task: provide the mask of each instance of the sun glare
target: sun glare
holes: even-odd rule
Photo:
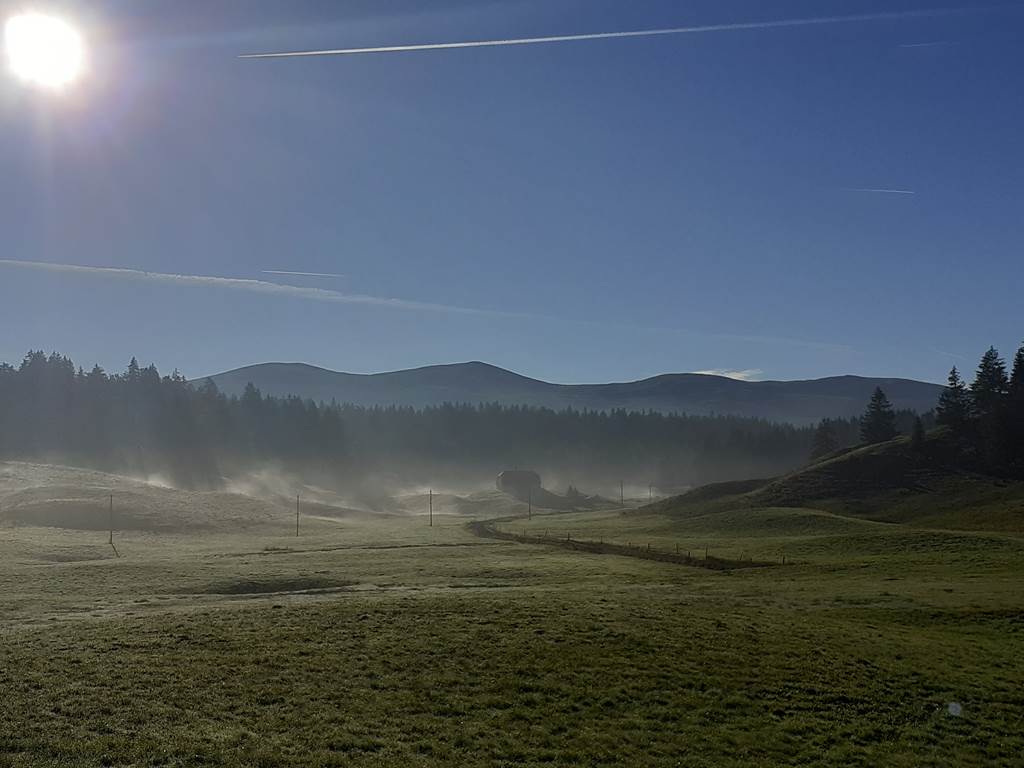
[[[61,88],[73,82],[81,73],[84,60],[84,46],[80,34],[66,22],[58,18],[40,14],[24,14],[10,18],[6,23],[4,31],[4,46],[9,67],[16,76],[27,82],[50,88]]]

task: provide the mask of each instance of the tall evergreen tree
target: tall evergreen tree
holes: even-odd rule
[[[925,443],[925,428],[922,420],[918,415],[914,421],[911,432],[911,446],[915,453],[919,453],[923,452]]]
[[[861,419],[861,437],[863,442],[870,444],[885,442],[893,439],[897,435],[895,414],[892,404],[879,386],[874,392],[865,413]]]
[[[1024,344],[1018,350],[1015,356],[1009,381],[1008,390],[1012,410],[1018,416],[1024,417]]]
[[[1007,418],[1008,399],[1010,384],[1004,361],[993,346],[981,358],[975,380],[970,388],[976,412],[981,453],[988,462],[990,467],[994,468],[1006,462],[1009,440]]]
[[[959,437],[965,436],[973,414],[973,403],[971,394],[955,366],[950,371],[947,387],[941,395],[936,410],[936,422],[941,426],[948,426],[953,433]]]
[[[1024,344],[1017,350],[1014,360],[1011,376],[1011,388],[1018,388],[1024,391]]]
[[[1008,423],[1010,459],[1015,471],[1019,475],[1024,476],[1024,344],[1018,350],[1015,356],[1009,383],[1008,410]]]
[[[837,431],[834,422],[830,419],[823,419],[815,430],[810,457],[812,461],[818,460],[836,451],[838,447]]]
[[[994,347],[990,347],[981,359],[975,379],[970,388],[979,418],[983,420],[990,419],[998,415],[1009,389],[1009,380],[1006,369],[1006,364]]]

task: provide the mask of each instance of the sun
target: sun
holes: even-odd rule
[[[75,81],[81,74],[84,63],[84,45],[81,35],[68,23],[56,17],[33,13],[14,16],[6,22],[4,30],[4,44],[7,61],[12,72],[25,82],[53,89],[65,87]]]

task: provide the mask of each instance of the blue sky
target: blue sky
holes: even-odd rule
[[[923,2],[626,0],[198,2],[60,2],[59,7],[86,31],[91,59],[88,77],[60,94],[38,92],[0,76],[0,294],[0,360],[17,361],[28,348],[58,349],[83,363],[122,369],[129,355],[195,376],[268,360],[302,361],[358,373],[478,358],[544,379],[571,382],[633,379],[668,371],[740,370],[779,380],[849,373],[942,380],[952,363],[971,370],[989,343],[1010,354],[1024,336],[1019,289],[1024,283],[1023,3]],[[246,52],[488,39],[925,10],[965,12],[812,26],[454,51],[285,60],[239,60]],[[37,268],[17,262],[43,262],[97,269]],[[265,272],[323,272],[343,277],[308,277]],[[25,3],[0,4],[5,16]]]

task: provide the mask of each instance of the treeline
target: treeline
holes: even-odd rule
[[[337,409],[324,408],[296,399],[264,399],[255,390],[240,398],[226,398],[212,386],[193,387],[177,372],[163,377],[153,365],[142,369],[134,357],[123,373],[110,375],[97,365],[86,373],[65,356],[34,351],[28,353],[18,368],[0,364],[0,457],[60,462],[147,477],[157,475],[189,487],[216,488],[225,473],[277,458],[291,464],[303,463],[320,468],[343,466],[347,454],[344,433]]]
[[[842,448],[887,441],[901,434],[912,434],[918,424],[923,429],[928,429],[935,424],[934,413],[918,414],[910,409],[895,410],[882,389],[876,389],[863,416],[844,419],[824,419],[818,425],[813,435],[810,453],[811,460],[818,460]]]
[[[489,405],[447,405],[422,409],[341,407],[341,414],[355,461],[382,467],[392,463],[423,479],[442,467],[463,473],[461,479],[490,477],[502,468],[534,468],[542,473],[549,487],[564,488],[571,483],[586,490],[617,485],[619,480],[645,488],[649,484],[665,489],[726,479],[776,474],[797,467],[805,459],[813,430],[748,418],[668,415],[656,412],[553,410],[541,407]]]
[[[968,386],[955,366],[951,371],[947,385],[934,411],[920,416],[909,412],[895,412],[884,392],[877,388],[862,418],[847,420],[824,420],[817,426],[812,442],[811,459],[820,459],[843,447],[884,442],[903,434],[909,435],[916,447],[922,447],[926,432],[934,427],[944,428],[956,452],[952,457],[959,465],[984,473],[1024,479],[1024,346],[1020,347],[1009,370],[1006,362],[993,346],[982,357],[972,383]]]
[[[968,386],[955,367],[950,371],[947,388],[941,397],[936,412],[936,422],[948,429],[965,459],[984,471],[1024,479],[1024,345],[1015,354],[1010,373],[1005,361],[995,348],[991,348],[983,355],[972,383]]]
[[[654,412],[555,410],[523,406],[450,404],[436,407],[365,407],[265,396],[250,384],[241,396],[225,396],[210,379],[195,387],[176,372],[162,377],[154,366],[142,368],[133,357],[124,373],[110,374],[97,367],[85,372],[65,356],[31,351],[17,367],[0,363],[0,458],[61,462],[147,477],[157,475],[184,486],[216,489],[227,475],[271,465],[338,486],[372,475],[402,484],[485,481],[502,468],[536,467],[554,487],[574,484],[587,489],[619,482],[667,489],[722,480],[779,474],[844,447],[887,440],[904,433],[919,441],[934,426],[944,427],[955,441],[962,464],[990,473],[1024,478],[1024,346],[1009,367],[994,348],[985,353],[970,386],[954,367],[935,413],[896,411],[879,389],[861,418],[823,420],[815,429],[740,417],[671,415]]]
[[[499,470],[517,467],[537,468],[556,489],[572,483],[586,490],[624,480],[628,484],[668,488],[726,479],[777,474],[802,464],[810,450],[814,429],[747,418],[670,415],[652,412],[554,410],[536,407],[455,404],[419,409],[398,407],[372,408],[266,396],[250,385],[241,396],[226,396],[209,380],[194,387],[178,373],[162,376],[154,366],[141,367],[134,358],[123,373],[109,374],[99,367],[84,371],[63,355],[29,352],[19,366],[0,365],[0,458],[60,462],[144,476],[160,475],[182,486],[218,488],[224,476],[269,464],[337,485],[369,475],[393,477],[396,483],[487,482]]]

